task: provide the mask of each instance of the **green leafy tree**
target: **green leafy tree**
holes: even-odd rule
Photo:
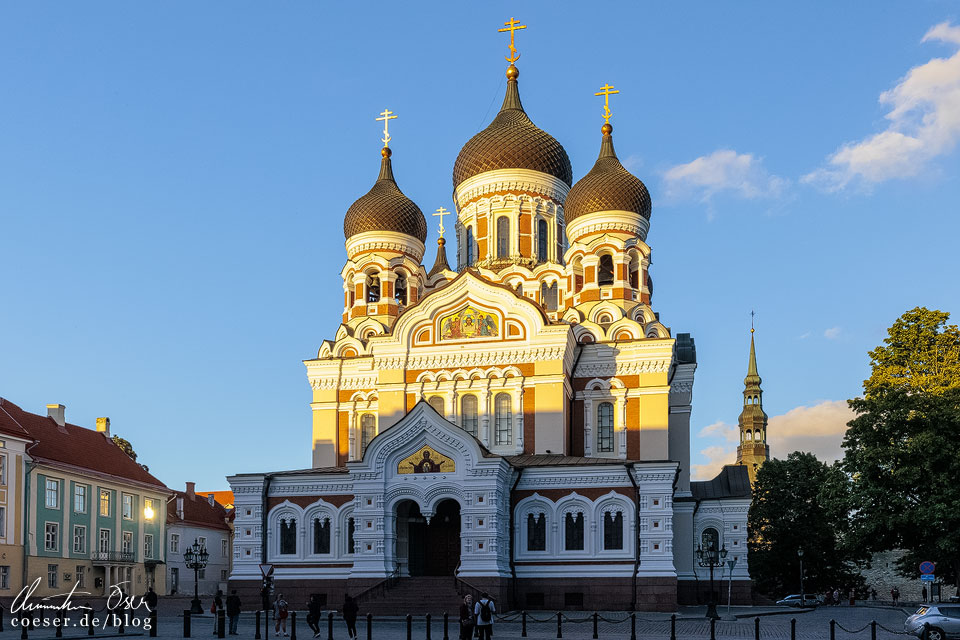
[[[127,440],[117,435],[113,435],[111,438],[112,442],[128,455],[132,459],[136,461],[138,457],[131,443]],[[149,472],[149,467],[142,463],[138,466]]]
[[[941,393],[948,389],[960,387],[960,329],[955,325],[946,325],[950,313],[918,307],[903,314],[889,329],[884,344],[869,352],[872,370],[870,378],[864,382],[864,389],[867,396],[887,390],[898,389],[924,393]]]
[[[898,548],[907,552],[900,561],[899,572],[907,577],[919,575],[918,566],[923,559],[937,562],[937,575],[955,583],[960,572],[960,545],[956,536],[960,530],[960,388],[951,388],[937,393],[908,392],[902,389],[887,390],[850,401],[850,405],[858,415],[849,425],[844,441],[846,451],[843,466],[852,475],[853,521],[858,545],[873,552]]]
[[[748,524],[751,576],[762,593],[777,596],[800,592],[800,559],[796,551],[803,549],[804,587],[807,593],[821,593],[830,588],[860,588],[862,581],[853,562],[856,558],[855,546],[848,544],[850,531],[848,521],[850,490],[850,478],[836,465],[826,465],[810,453],[793,452],[784,460],[776,459],[766,462],[758,470]]]

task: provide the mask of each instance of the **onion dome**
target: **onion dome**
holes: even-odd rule
[[[418,239],[421,243],[425,242],[427,231],[425,217],[417,205],[402,193],[395,181],[392,170],[391,159],[392,151],[385,146],[382,150],[381,170],[378,179],[370,191],[352,204],[345,215],[343,226],[345,239],[361,233],[376,231],[387,231],[405,234]]]
[[[485,172],[501,169],[527,169],[549,174],[571,186],[573,177],[571,163],[565,150],[555,138],[534,125],[523,109],[519,95],[517,79],[519,72],[512,63],[507,70],[508,81],[505,97],[500,111],[488,127],[471,138],[462,148],[455,162],[453,173],[454,189],[467,179]]]
[[[566,200],[564,210],[565,223],[568,225],[578,217],[601,211],[623,211],[632,212],[650,220],[652,206],[650,196],[643,182],[625,169],[620,162],[615,152],[612,139],[612,125],[604,124],[602,128],[603,136],[599,157],[592,169],[571,188]]]

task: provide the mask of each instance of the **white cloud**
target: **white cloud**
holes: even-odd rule
[[[797,338],[797,339],[802,340],[809,338],[812,334],[810,331],[806,331]]]
[[[829,328],[824,331],[824,336],[825,338],[833,340],[838,338],[841,332],[841,327],[835,326],[836,327]]]
[[[708,155],[699,157],[688,163],[675,166],[664,172],[665,193],[669,198],[684,199],[693,198],[707,203],[717,193],[727,192],[749,199],[770,197],[775,198],[780,196],[789,183],[786,179],[770,174],[762,165],[762,160],[749,153],[740,154],[730,149],[720,149]]]
[[[934,58],[910,70],[896,86],[880,95],[879,102],[891,108],[885,117],[889,121],[886,129],[856,142],[847,143],[827,158],[826,165],[804,176],[800,181],[818,186],[828,191],[838,191],[853,183],[868,188],[873,185],[893,178],[914,176],[921,172],[931,160],[953,150],[960,138],[960,28],[945,22],[932,27],[923,37],[922,42],[938,41],[959,46],[950,58]]]
[[[845,401],[825,401],[811,406],[798,406],[784,414],[772,416],[768,419],[767,442],[770,447],[771,457],[782,458],[795,451],[812,452],[821,460],[829,462],[842,458],[843,453],[841,444],[849,421],[855,417]],[[709,480],[716,476],[725,464],[733,464],[736,460],[736,445],[740,439],[738,425],[718,422],[700,429],[698,437],[706,439],[707,445],[699,452],[705,462],[691,464],[692,480]]]

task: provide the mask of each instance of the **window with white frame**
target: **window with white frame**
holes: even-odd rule
[[[87,513],[87,486],[82,484],[74,484],[74,502],[73,509],[75,513]]]
[[[566,512],[564,519],[564,548],[568,551],[580,551],[584,550],[584,514],[581,512]]]
[[[376,424],[375,415],[368,413],[364,413],[361,417],[360,458],[364,455],[366,449],[376,434]]]
[[[48,564],[47,571],[47,578],[48,588],[58,588],[58,565],[54,564]]]
[[[509,393],[498,393],[495,397],[495,445],[511,445],[513,440],[512,425],[512,401]]]
[[[527,551],[546,551],[546,514],[542,511],[527,514]]]
[[[7,457],[5,453],[0,456],[0,485],[7,485]]]
[[[132,520],[134,512],[134,495],[124,493],[122,496],[122,518],[128,520]]]
[[[605,511],[603,515],[603,546],[604,550],[623,550],[623,545],[624,537],[623,533],[624,529],[624,519],[622,511]]]
[[[600,453],[610,453],[614,451],[614,406],[612,402],[602,402],[598,405],[597,414],[597,451]]]
[[[476,437],[478,433],[478,400],[476,396],[468,394],[463,396],[461,400],[461,412],[462,426],[463,430]]]
[[[86,567],[83,565],[76,565],[76,583],[78,588],[85,588],[85,583]]]
[[[122,531],[121,549],[122,553],[133,553],[133,536],[132,532],[128,531]]]
[[[496,242],[496,258],[507,258],[510,254],[510,219],[506,216],[502,216],[497,219],[496,226],[497,233]]]
[[[0,590],[8,590],[10,587],[9,579],[10,577],[10,566],[4,565],[0,567]]]
[[[180,534],[170,534],[170,553],[179,553],[180,543]]]
[[[45,524],[44,549],[47,551],[59,551],[59,524],[49,522]]]
[[[111,491],[107,489],[100,489],[99,496],[99,515],[105,517],[109,517],[111,509]]]
[[[296,520],[291,517],[283,518],[278,521],[279,531],[279,553],[283,555],[292,555],[297,553],[297,531]]]
[[[147,559],[153,558],[154,548],[154,539],[152,534],[144,534],[144,558]]]
[[[313,520],[313,554],[330,554],[331,532],[330,517],[315,517]]]
[[[6,509],[4,506],[0,506],[0,538],[6,538]]]
[[[221,556],[225,558],[229,556],[228,541],[225,537],[221,541]]]
[[[347,520],[347,543],[346,554],[352,554],[355,552],[355,541],[356,523],[354,517],[349,517]]]
[[[75,525],[73,529],[73,552],[79,554],[86,553],[86,527],[81,525]]]
[[[45,507],[49,509],[59,509],[60,505],[59,497],[60,495],[60,480],[47,478],[45,482]]]
[[[433,396],[429,398],[428,402],[433,409],[439,414],[443,417],[445,415],[444,410],[445,410],[444,401],[443,397],[439,396]]]
[[[111,530],[101,528],[99,532],[98,549],[100,553],[108,553],[112,551],[111,540]]]

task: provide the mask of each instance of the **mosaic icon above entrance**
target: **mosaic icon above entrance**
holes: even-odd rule
[[[440,323],[441,329],[440,336],[442,340],[449,340],[468,339],[484,337],[499,337],[499,327],[498,318],[493,314],[477,309],[470,304],[458,311],[442,318]]]
[[[455,465],[454,461],[440,454],[435,450],[428,446],[424,446],[415,453],[400,461],[398,465],[398,474],[448,473],[455,472]]]

